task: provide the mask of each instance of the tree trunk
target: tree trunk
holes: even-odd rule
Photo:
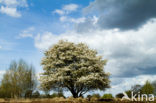
[[[72,94],[74,98],[78,98],[79,97],[78,94],[74,93],[76,94]]]
[[[75,90],[70,90],[70,91],[72,94],[74,98],[78,98],[79,96],[77,95],[79,94],[74,91]]]

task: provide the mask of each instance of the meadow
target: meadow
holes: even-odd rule
[[[77,99],[71,98],[65,98],[67,99],[63,98],[51,98],[53,99],[47,98],[43,98],[45,99],[0,99],[0,103],[156,103],[156,102],[140,102],[126,101],[122,101],[118,99],[114,99],[113,101],[99,101],[94,99],[90,101],[86,100],[88,99],[80,98],[75,98]]]

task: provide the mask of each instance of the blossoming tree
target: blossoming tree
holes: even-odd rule
[[[42,60],[42,62],[44,73],[41,74],[40,79],[41,83],[41,87],[44,88],[51,90],[61,89],[63,90],[67,90],[71,92],[74,98],[80,97],[81,96],[87,92],[93,90],[97,90],[97,89],[101,90],[105,90],[105,89],[110,87],[109,84],[110,84],[109,77],[109,73],[105,73],[104,70],[104,65],[106,64],[106,60],[103,60],[101,56],[98,56],[96,51],[91,49],[86,45],[82,43],[76,44],[75,44],[71,42],[61,40],[56,44],[48,50],[45,52],[45,56]]]

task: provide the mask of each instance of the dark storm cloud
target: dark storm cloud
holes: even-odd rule
[[[93,12],[98,14],[99,15],[99,19],[97,23],[97,24],[100,28],[109,29],[116,28],[120,28],[121,30],[136,29],[137,29],[147,22],[149,20],[156,17],[156,0],[95,0],[94,2],[90,3],[90,5],[86,8],[84,9],[85,13]]]
[[[142,68],[137,67],[139,68],[133,67],[135,68],[128,68],[127,66],[127,70],[120,73],[120,74],[112,76],[113,77],[133,77],[141,75],[155,75],[156,73],[156,67],[152,67]]]

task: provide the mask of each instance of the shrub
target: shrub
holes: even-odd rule
[[[65,97],[63,93],[53,93],[51,96],[51,98],[60,97]]]
[[[34,98],[39,98],[40,96],[40,95],[39,91],[37,91],[33,93],[32,96]]]
[[[116,98],[122,98],[124,96],[123,93],[118,93],[116,96]]]
[[[25,94],[25,98],[31,98],[32,96],[32,92],[34,91],[30,90],[27,90]]]
[[[61,92],[57,94],[59,98],[60,97],[65,97],[63,93]]]
[[[131,97],[131,92],[133,91],[130,90],[128,90],[124,92],[128,95],[128,97],[132,98]]]
[[[87,95],[88,102],[89,101],[91,100],[91,95]]]
[[[93,97],[99,99],[101,96],[98,94],[94,94],[90,97]]]
[[[112,94],[104,94],[102,97],[102,99],[113,99],[113,98]]]

